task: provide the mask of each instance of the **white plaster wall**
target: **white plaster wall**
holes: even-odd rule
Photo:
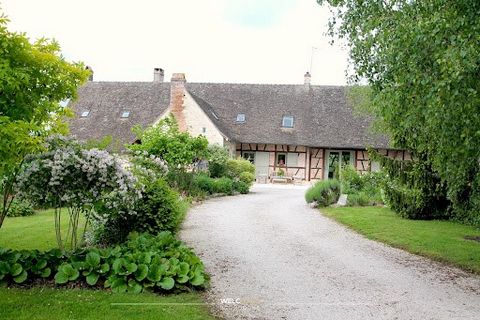
[[[189,93],[185,90],[184,105],[184,110],[183,110],[188,132],[194,136],[197,136],[201,134],[206,137],[210,144],[215,144],[224,145],[224,138],[220,131],[216,127],[215,125],[193,99]],[[204,133],[202,128],[206,128],[206,132]]]
[[[225,141],[224,137],[214,124],[210,119],[198,105],[187,91],[183,91],[185,92],[183,110],[183,115],[185,119],[187,130],[192,136],[197,136],[201,134],[205,136],[210,144],[217,144],[231,148],[228,141]],[[170,115],[171,111],[170,106],[160,117],[155,123],[156,124],[162,119],[163,119]],[[203,132],[203,128],[206,128],[206,133]]]

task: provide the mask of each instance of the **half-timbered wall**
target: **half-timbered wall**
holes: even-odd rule
[[[308,179],[306,166],[307,162],[307,148],[304,146],[297,146],[269,144],[249,144],[241,143],[243,144],[237,144],[236,156],[240,157],[244,151],[259,152],[269,152],[269,175],[272,176],[281,168],[287,176],[298,177],[304,179]],[[277,154],[286,154],[286,166],[279,166],[277,163]]]
[[[271,176],[275,175],[280,168],[285,171],[286,175],[292,177],[300,177],[306,180],[320,180],[324,179],[325,157],[325,149],[321,148],[314,148],[310,147],[272,144],[254,144],[236,143],[236,156],[241,157],[243,152],[247,151],[254,152],[269,152],[268,175]],[[371,170],[371,164],[367,150],[354,150],[354,163],[357,170],[362,173],[367,172]],[[405,160],[412,160],[409,151],[380,149],[379,152],[394,159]],[[287,159],[286,166],[279,167],[276,160],[279,153],[285,154]],[[296,163],[292,163],[292,159],[296,159]]]
[[[316,148],[310,148],[310,180],[318,180],[323,179],[324,167],[324,157],[325,151],[324,149]]]

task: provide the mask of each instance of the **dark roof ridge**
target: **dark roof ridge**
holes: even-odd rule
[[[297,86],[301,87],[306,86],[303,84],[286,84],[264,83],[240,83],[218,82],[188,82],[187,80],[186,84],[205,85],[249,85],[270,86]],[[342,88],[351,87],[348,85],[309,85],[312,87],[333,88]]]

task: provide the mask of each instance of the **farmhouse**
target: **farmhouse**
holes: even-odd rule
[[[209,83],[188,83],[183,73],[174,73],[169,83],[163,81],[165,71],[155,67],[153,82],[100,82],[90,81],[79,90],[79,99],[71,106],[77,116],[69,121],[71,131],[79,140],[98,139],[108,135],[123,143],[135,143],[135,136],[131,130],[136,124],[146,127],[171,114],[175,117],[181,130],[186,130],[193,135],[205,135],[209,142],[226,146],[233,157],[244,157],[255,164],[257,177],[273,177],[280,169],[289,177],[310,181],[314,180],[332,178],[340,165],[352,164],[360,171],[376,170],[376,164],[369,161],[366,149],[370,147],[382,150],[391,157],[408,158],[408,153],[397,150],[389,150],[387,138],[373,134],[370,130],[371,119],[355,113],[347,101],[346,93],[347,87],[339,86],[318,86],[310,84],[310,74],[306,72],[303,84],[290,85]]]

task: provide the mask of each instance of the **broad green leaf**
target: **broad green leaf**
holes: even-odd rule
[[[92,272],[94,273],[89,274],[86,278],[86,282],[90,285],[92,286],[96,285],[99,278],[99,274]]]
[[[22,265],[18,263],[14,263],[11,267],[11,268],[10,272],[13,277],[15,277],[21,274],[23,270]]]
[[[147,277],[148,273],[148,266],[144,264],[141,264],[137,266],[139,267],[135,273],[135,277],[138,281],[142,281],[143,280]]]
[[[28,275],[26,271],[24,269],[20,274],[13,278],[13,280],[17,283],[22,283],[27,280]]]
[[[95,267],[99,265],[100,263],[100,256],[97,252],[93,251],[90,251],[86,256],[86,261],[87,265],[91,267]]]
[[[162,289],[166,290],[170,290],[174,287],[175,283],[174,279],[170,277],[166,277],[161,280],[162,281],[157,282],[157,285],[161,287]]]

